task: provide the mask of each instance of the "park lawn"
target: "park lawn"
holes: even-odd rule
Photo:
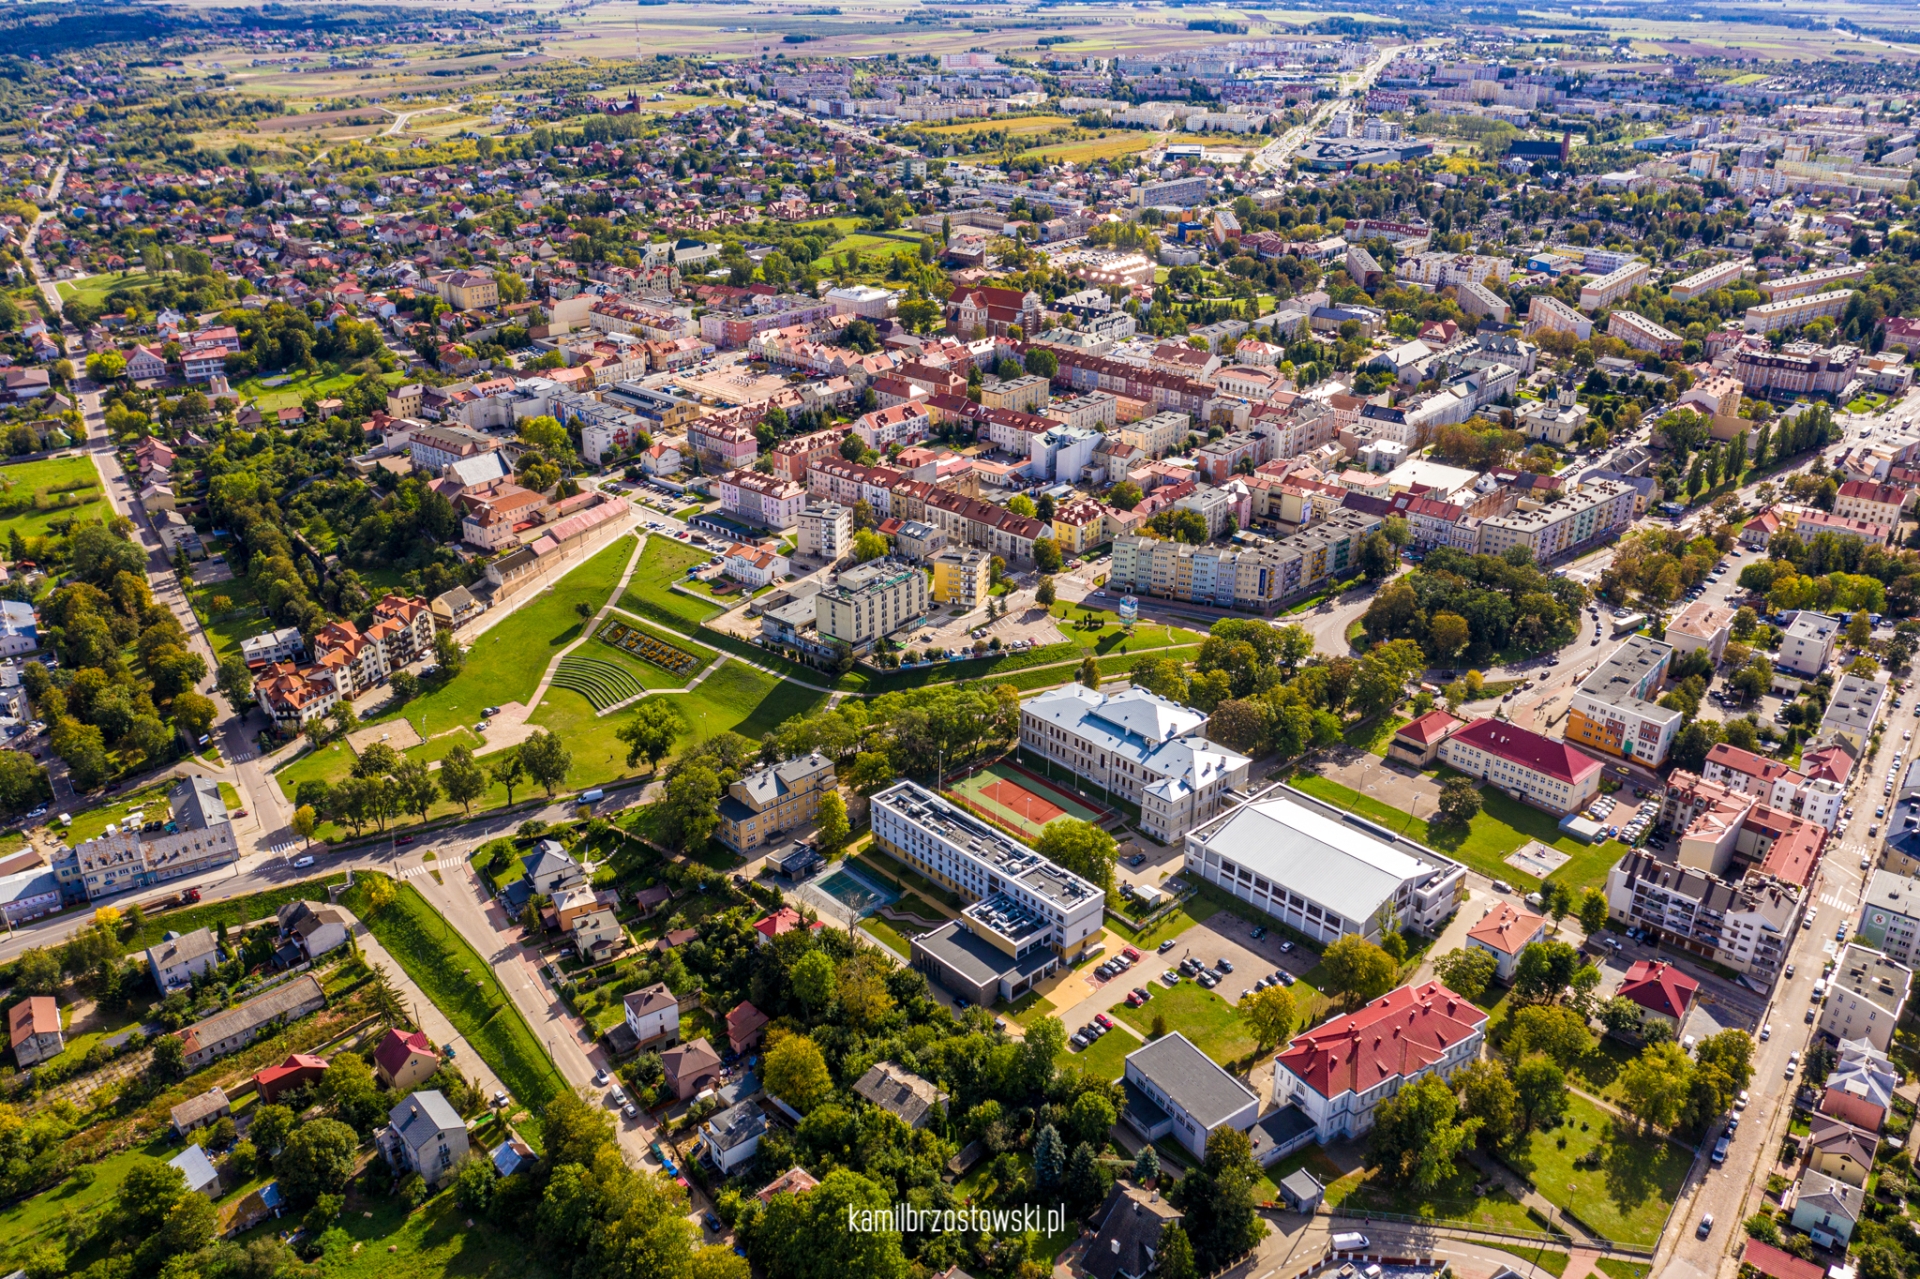
[[[1123,1075],[1126,1056],[1144,1046],[1139,1039],[1122,1029],[1117,1028],[1109,1032],[1083,1051],[1077,1051],[1065,1044],[1056,1060],[1061,1069],[1077,1069],[1096,1078],[1112,1081],[1117,1080]]]
[[[1327,1186],[1327,1202],[1352,1214],[1375,1210],[1429,1220],[1459,1222],[1497,1229],[1539,1231],[1539,1227],[1521,1202],[1501,1189],[1483,1196],[1475,1193],[1480,1174],[1465,1162],[1456,1162],[1453,1172],[1430,1192],[1388,1185],[1372,1170],[1347,1175]]]
[[[1532,839],[1571,854],[1571,860],[1549,877],[1577,895],[1584,887],[1604,885],[1607,871],[1625,854],[1625,846],[1611,839],[1591,846],[1560,833],[1554,818],[1489,787],[1481,787],[1482,807],[1464,833],[1453,827],[1431,827],[1427,822],[1327,778],[1298,774],[1289,783],[1307,794],[1381,824],[1459,860],[1486,876],[1536,886],[1542,881],[1505,862],[1505,858]]]
[[[1651,1269],[1650,1263],[1634,1262],[1621,1258],[1606,1257],[1595,1260],[1595,1267],[1611,1279],[1647,1279]]]
[[[58,281],[57,288],[63,303],[77,300],[100,306],[112,292],[123,286],[136,287],[155,284],[158,280],[147,276],[144,271],[127,270]]]
[[[305,399],[335,396],[360,382],[360,375],[348,372],[328,371],[332,366],[322,365],[311,372],[292,374],[289,380],[280,385],[268,386],[264,382],[288,375],[269,375],[245,379],[233,388],[240,397],[255,404],[263,412],[301,406]],[[379,375],[391,385],[398,385],[406,379],[403,373]]]
[[[479,718],[482,708],[508,702],[529,702],[551,660],[581,633],[583,622],[575,607],[583,603],[596,612],[607,602],[634,549],[633,538],[623,535],[483,633],[469,646],[461,672],[407,704],[403,712],[424,738]]]
[[[1253,1036],[1248,1033],[1237,1008],[1222,997],[1185,980],[1172,988],[1153,988],[1153,998],[1140,1007],[1116,1006],[1111,1013],[1147,1036],[1151,1034],[1156,1017],[1164,1016],[1167,1029],[1179,1032],[1221,1066],[1229,1066],[1247,1058],[1257,1048]]]
[[[860,920],[860,926],[890,950],[904,959],[911,959],[911,946],[909,940],[889,921],[877,915],[869,915]]]
[[[30,462],[0,466],[0,537],[17,530],[24,537],[44,536],[55,521],[104,519],[110,512],[98,472],[90,456],[48,458]]]
[[[84,1187],[70,1177],[44,1192],[14,1203],[0,1211],[0,1262],[17,1267],[41,1244],[66,1238],[68,1218],[78,1221],[92,1220],[105,1213],[126,1177],[141,1160],[148,1158],[169,1159],[179,1152],[179,1145],[164,1137],[142,1147],[111,1155],[85,1165],[95,1172],[93,1184]]]
[[[710,604],[671,589],[671,583],[684,577],[687,568],[708,558],[705,553],[667,537],[650,536],[640,562],[616,607],[622,611],[665,624],[675,629],[690,624],[695,627],[726,610],[720,605]]]
[[[1398,728],[1409,722],[1408,717],[1392,713],[1371,718],[1355,724],[1343,733],[1343,739],[1348,746],[1365,750],[1378,757],[1384,758]]]
[[[231,657],[241,657],[241,642],[274,629],[273,620],[262,613],[229,615],[216,622],[203,622],[202,627],[213,650],[216,667]]]
[[[545,1279],[552,1274],[526,1236],[494,1226],[482,1214],[471,1217],[458,1206],[452,1193],[444,1191],[418,1210],[409,1210],[405,1196],[351,1197],[334,1226],[347,1236],[339,1246],[329,1249],[318,1263],[316,1272],[328,1279]],[[271,1220],[239,1237],[243,1244],[257,1233],[285,1229],[285,1225]]]
[[[646,689],[678,689],[683,687],[714,661],[715,651],[693,643],[684,637],[616,611],[610,618],[691,654],[698,663],[687,675],[679,675],[616,646],[598,639],[576,651],[573,656],[606,661],[627,671]]]
[[[494,970],[410,883],[399,884],[391,906],[370,915],[367,908],[365,885],[378,875],[361,871],[354,886],[342,898],[407,973],[473,1047],[520,1104],[537,1115],[550,1100],[568,1091],[567,1084],[502,986]]]
[[[1057,1013],[1058,1009],[1049,999],[1037,991],[1029,991],[1013,1003],[1002,1008],[1003,1015],[1024,1028],[1030,1026],[1042,1018]]]
[[[1599,1235],[1622,1243],[1655,1246],[1692,1162],[1691,1153],[1659,1136],[1642,1136],[1592,1102],[1570,1094],[1566,1121],[1556,1133],[1534,1132],[1504,1160],[1533,1183],[1538,1192],[1560,1211],[1570,1213]],[[1602,1150],[1601,1168],[1589,1171],[1575,1168],[1575,1160],[1596,1149]]]
[[[1594,1048],[1574,1064],[1573,1069],[1585,1091],[1618,1105],[1622,1098],[1622,1090],[1619,1085],[1619,1075],[1638,1055],[1635,1047],[1603,1035]],[[1490,1009],[1490,1020],[1495,1014]]]
[[[1204,634],[1182,627],[1152,624],[1135,625],[1130,635],[1114,611],[1058,600],[1048,611],[1063,623],[1059,628],[1068,640],[1097,655],[1137,652],[1154,649],[1197,644],[1206,638]],[[1083,628],[1085,623],[1098,623],[1097,627]]]
[[[1061,114],[1012,118],[991,118],[981,121],[931,127],[918,131],[940,136],[967,136],[979,132],[1002,131],[1010,138],[1051,132],[1057,129],[1074,127],[1076,121]]]

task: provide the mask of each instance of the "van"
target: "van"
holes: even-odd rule
[[[1815,982],[1811,992],[1811,998],[1813,1002],[1817,1003],[1822,1001],[1826,992],[1826,982],[1822,979]]]
[[[1715,1165],[1719,1165],[1725,1162],[1730,1146],[1730,1137],[1723,1135],[1718,1140],[1711,1154],[1711,1162]]]
[[[578,798],[581,803],[592,803],[597,802],[604,798],[605,793],[603,788],[594,788],[581,793]]]
[[[1337,1251],[1356,1251],[1370,1247],[1370,1241],[1366,1235],[1356,1232],[1334,1233],[1331,1242],[1332,1248]]]

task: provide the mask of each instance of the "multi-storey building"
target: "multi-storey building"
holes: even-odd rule
[[[798,522],[807,500],[807,489],[792,480],[747,469],[735,469],[721,476],[717,484],[723,511],[736,519],[770,529],[781,530],[793,527]]]
[[[990,579],[991,557],[983,550],[972,547],[949,547],[934,555],[930,561],[933,573],[931,597],[935,603],[958,605],[968,610],[979,607],[986,598]]]
[[[369,639],[381,645],[389,671],[396,670],[433,652],[434,627],[431,609],[427,601],[390,594],[375,603],[373,610],[374,622],[366,634]]]
[[[1869,267],[1865,262],[1821,269],[1759,283],[1754,286],[1770,303],[1790,300],[1812,294],[1833,291],[1834,286],[1861,279],[1867,275]]]
[[[1543,564],[1616,535],[1632,523],[1636,498],[1634,488],[1619,481],[1595,478],[1583,481],[1576,490],[1555,501],[1488,518],[1480,523],[1480,553],[1498,556],[1514,545],[1527,547],[1536,564]]]
[[[712,473],[751,467],[758,453],[758,440],[751,429],[712,418],[696,420],[688,429],[687,437],[690,450],[705,470]]]
[[[914,566],[889,559],[861,565],[839,575],[839,579],[816,596],[816,623],[820,634],[849,646],[856,653],[865,653],[877,640],[924,618],[929,608],[927,574]]]
[[[1592,312],[1611,306],[1649,278],[1651,268],[1644,262],[1630,261],[1582,285],[1577,303],[1581,311]]]
[[[1834,515],[1893,529],[1899,528],[1904,508],[1912,494],[1912,490],[1889,484],[1869,481],[1849,480],[1841,485],[1835,500]]]
[[[1441,762],[1549,812],[1562,815],[1583,809],[1597,795],[1602,768],[1600,761],[1565,744],[1501,720],[1482,718],[1451,734],[1438,749]]]
[[[1914,974],[1913,968],[1855,940],[1842,950],[1829,980],[1829,987],[1816,1028],[1839,1042],[1865,1040],[1882,1053],[1890,1050],[1893,1033],[1904,1011]]]
[[[1296,1037],[1275,1059],[1271,1098],[1278,1107],[1298,1106],[1321,1144],[1354,1140],[1372,1129],[1379,1105],[1413,1082],[1432,1074],[1448,1081],[1457,1070],[1480,1057],[1488,1014],[1436,981],[1397,988],[1355,1013],[1330,1020]]]
[[[1834,828],[1843,809],[1844,788],[1829,776],[1809,777],[1782,762],[1759,756],[1727,743],[1718,743],[1710,750],[1701,772],[1702,779],[1725,787],[1732,792],[1749,795],[1773,809],[1791,813],[1828,831]]]
[[[1885,671],[1871,677],[1850,673],[1842,674],[1835,683],[1815,739],[1817,745],[1839,745],[1859,759],[1867,755],[1874,727],[1888,696],[1889,676]]]
[[[409,455],[417,468],[437,474],[455,462],[502,447],[502,440],[462,427],[452,426],[422,425],[412,429],[408,442]]]
[[[1655,354],[1668,359],[1676,358],[1681,352],[1685,340],[1680,335],[1635,312],[1626,310],[1615,310],[1609,315],[1608,335],[1620,339],[1630,347]]]
[[[807,483],[809,470],[818,461],[837,456],[845,432],[838,429],[830,428],[779,441],[771,453],[774,472],[796,482]]]
[[[1775,655],[1774,666],[1802,677],[1815,677],[1825,670],[1842,628],[1838,619],[1802,609],[1788,625]]]
[[[831,561],[851,553],[853,532],[853,510],[849,507],[830,500],[804,507],[797,515],[798,533],[797,551],[800,555]]]
[[[1634,761],[1647,768],[1657,768],[1665,759],[1684,717],[1680,711],[1656,705],[1654,699],[1663,681],[1674,650],[1671,645],[1643,636],[1632,636],[1574,690],[1564,734],[1567,741]]]
[[[948,990],[985,1006],[998,997],[1011,1000],[1077,957],[1101,934],[1105,900],[1102,890],[918,784],[907,780],[873,796],[869,810],[874,842],[881,849],[969,901],[959,918],[912,940],[912,964]]]
[[[757,769],[734,781],[719,804],[717,836],[729,847],[743,854],[750,848],[815,819],[822,796],[834,789],[838,782],[832,761],[817,752]]]
[[[1863,897],[1855,941],[1873,948],[1898,963],[1911,967],[1916,966],[1916,939],[1920,937],[1920,879],[1885,870],[1874,872]]]
[[[1736,259],[1715,264],[1692,274],[1677,282],[1669,288],[1669,294],[1675,301],[1689,301],[1704,294],[1730,285],[1738,281],[1751,266],[1749,262]]]
[[[1675,864],[1644,848],[1627,853],[1609,873],[1607,887],[1610,917],[1626,925],[1646,927],[1657,940],[1752,976],[1763,988],[1771,985],[1780,971],[1802,904],[1798,890],[1753,871],[1738,883],[1725,880],[1706,870]]]
[[[1129,423],[1122,424],[1114,431],[1120,440],[1140,448],[1155,460],[1164,456],[1186,438],[1191,430],[1191,418],[1184,412],[1164,411]]]
[[[1849,289],[1812,294],[1750,307],[1744,313],[1743,322],[1747,332],[1762,333],[1801,327],[1819,318],[1837,318],[1843,313],[1852,295]]]
[[[1732,371],[1749,394],[1792,396],[1803,394],[1838,395],[1856,380],[1860,352],[1855,347],[1843,345],[1826,348],[1807,342],[1786,343],[1778,352],[1742,348],[1735,353]],[[1799,303],[1782,303],[1791,307]]]
[[[233,863],[240,856],[237,840],[217,783],[205,778],[189,777],[176,784],[168,793],[173,832],[146,836],[136,820],[108,825],[102,835],[83,842],[56,861],[56,869],[70,856],[73,876],[90,899],[164,883]]]
[[[1530,300],[1525,330],[1526,336],[1532,337],[1543,331],[1566,333],[1581,341],[1590,340],[1593,330],[1592,320],[1548,294],[1535,294]]]
[[[312,642],[315,669],[331,677],[341,696],[351,698],[359,695],[386,681],[392,669],[384,644],[360,633],[351,621],[341,619],[330,623],[315,634]]]
[[[1141,828],[1161,842],[1168,842],[1217,814],[1246,779],[1249,759],[1205,739],[1206,716],[1140,688],[1105,694],[1078,684],[1068,684],[1039,695],[1022,705],[1020,739],[1024,748],[1141,807]]]

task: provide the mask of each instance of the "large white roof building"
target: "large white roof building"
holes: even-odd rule
[[[1170,841],[1222,811],[1229,792],[1245,783],[1250,760],[1203,737],[1206,715],[1142,689],[1126,688],[1108,694],[1071,683],[1026,701],[1021,712],[1021,744],[1028,750],[1140,806],[1143,830],[1160,841]]]
[[[1185,867],[1209,882],[1262,909],[1295,930],[1322,942],[1355,933],[1377,942],[1385,929],[1412,926],[1429,930],[1452,913],[1465,881],[1465,867],[1351,815],[1336,818],[1307,799],[1282,791],[1282,796],[1249,803],[1186,836]]]

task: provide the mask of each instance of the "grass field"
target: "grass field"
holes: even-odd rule
[[[410,1210],[405,1196],[382,1196],[368,1199],[352,1198],[334,1225],[348,1237],[339,1247],[328,1250],[315,1269],[329,1279],[544,1279],[552,1273],[531,1243],[517,1232],[495,1226],[478,1214],[470,1220],[451,1194],[442,1193],[418,1210]],[[285,1229],[284,1224],[269,1220],[255,1231]],[[254,1232],[241,1236],[243,1245]]]
[[[1150,1035],[1156,1016],[1164,1016],[1167,1028],[1182,1034],[1222,1067],[1246,1059],[1257,1048],[1253,1036],[1248,1033],[1237,1009],[1225,999],[1186,980],[1171,989],[1151,983],[1152,999],[1138,1008],[1120,1005],[1111,1012],[1145,1035]]]
[[[295,373],[291,375],[268,375],[268,379],[257,377],[245,379],[234,387],[235,393],[254,404],[263,412],[270,412],[289,407],[299,407],[306,398],[323,398],[340,393],[359,382],[360,375],[348,372],[328,372],[324,367],[311,372]],[[393,386],[405,381],[405,373],[382,374],[382,378]],[[289,376],[290,380],[275,386],[264,385],[265,380],[278,380],[278,376]]]
[[[1026,151],[1021,158],[1038,158],[1051,163],[1073,163],[1082,165],[1148,150],[1158,143],[1158,134],[1140,132],[1136,133],[1116,133],[1107,137],[1053,144]]]
[[[985,132],[1000,131],[1011,137],[1027,136],[1051,132],[1057,129],[1074,127],[1075,121],[1069,117],[1056,115],[1009,118],[991,118],[955,124],[930,127],[920,131],[938,136],[959,137]]]
[[[1084,1051],[1075,1051],[1070,1045],[1064,1046],[1056,1062],[1063,1069],[1077,1069],[1094,1077],[1107,1080],[1117,1080],[1123,1075],[1126,1056],[1144,1046],[1137,1038],[1122,1029],[1117,1028],[1105,1035]]]
[[[17,529],[24,537],[45,536],[52,521],[101,519],[110,512],[97,471],[89,456],[51,458],[0,467],[0,537]]]
[[[1607,872],[1625,852],[1625,846],[1611,839],[1591,846],[1560,833],[1554,818],[1489,787],[1481,789],[1483,806],[1464,832],[1457,827],[1431,826],[1427,822],[1327,778],[1297,775],[1290,784],[1309,795],[1377,822],[1459,860],[1487,876],[1534,886],[1542,881],[1507,863],[1504,858],[1532,839],[1569,854],[1572,859],[1547,878],[1564,884],[1576,895],[1587,886],[1603,886]],[[1459,775],[1444,769],[1444,776]]]
[[[1063,817],[1092,822],[1102,816],[1099,812],[1057,789],[1039,783],[1005,763],[994,763],[963,779],[950,783],[948,793],[970,808],[1031,841],[1039,838],[1046,825]]]
[[[1690,1152],[1660,1137],[1639,1135],[1592,1103],[1576,1095],[1569,1097],[1568,1119],[1557,1133],[1534,1132],[1506,1162],[1532,1181],[1541,1195],[1604,1236],[1626,1244],[1655,1245],[1692,1161]],[[1597,1149],[1601,1152],[1601,1168],[1591,1171],[1575,1168],[1576,1160]]]
[[[300,900],[326,901],[328,877],[318,877],[239,897],[158,912],[145,919],[140,927],[122,935],[121,943],[128,953],[143,950],[159,942],[167,932],[185,933],[204,927],[216,932],[224,925],[230,928],[272,917],[284,904]]]
[[[157,1140],[148,1145],[109,1156],[88,1165],[96,1175],[93,1183],[85,1186],[70,1178],[47,1191],[10,1205],[0,1213],[0,1262],[17,1267],[40,1245],[67,1237],[68,1222],[90,1220],[107,1211],[125,1178],[142,1158],[170,1159],[180,1148],[171,1140]]]
[[[719,604],[707,604],[669,588],[672,581],[684,576],[687,568],[706,559],[706,553],[665,537],[654,536],[649,538],[640,563],[617,605],[624,612],[656,621],[674,620],[696,626],[725,611]]]
[[[61,281],[56,286],[63,303],[78,300],[97,305],[103,304],[107,296],[122,285],[135,287],[158,282],[141,271],[119,271]]]
[[[367,927],[482,1058],[520,1104],[537,1114],[549,1100],[567,1091],[567,1084],[502,986],[494,970],[411,884],[401,883],[390,907],[368,916],[364,888],[371,874],[364,872],[356,877],[356,887],[342,897],[342,903],[359,915]]]

